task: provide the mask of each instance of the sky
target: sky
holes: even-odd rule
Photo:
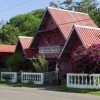
[[[0,22],[2,20],[7,21],[14,16],[19,15],[17,14],[22,14],[33,11],[34,10],[41,8],[47,8],[45,7],[49,6],[50,1],[51,1],[53,0],[0,0]],[[54,1],[58,1],[58,0],[54,0]],[[96,0],[99,1],[100,3],[100,0]],[[63,1],[61,0],[60,0],[59,1]],[[18,5],[20,6],[17,6]]]

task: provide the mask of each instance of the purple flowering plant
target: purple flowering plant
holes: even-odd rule
[[[74,52],[73,52],[72,56],[72,60],[73,68],[72,68],[74,73],[100,73],[100,44],[94,44],[91,46],[87,48],[81,47],[80,47]]]

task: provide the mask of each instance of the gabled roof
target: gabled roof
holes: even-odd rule
[[[100,28],[90,27],[86,26],[82,26],[76,25],[74,26],[76,31],[77,31],[77,33],[80,37],[80,38],[83,42],[86,48],[87,47],[88,47],[92,45],[93,44],[100,44]]]
[[[47,13],[46,12],[49,12],[51,16],[55,22],[55,23],[61,32],[65,39],[67,39],[70,32],[74,24],[75,25],[79,25],[86,26],[97,27],[97,26],[94,22],[90,17],[88,14],[74,11],[59,9],[60,8],[47,7],[46,11],[45,12],[45,14],[43,18],[40,26],[38,29],[38,31],[41,26],[44,20],[44,17],[45,17]],[[37,36],[38,32],[37,33],[35,37]],[[32,45],[31,43],[30,47]]]
[[[19,35],[18,39],[21,44],[22,48],[26,58],[32,58],[34,54],[32,53],[34,53],[33,49],[29,48],[32,41],[33,41],[34,37],[20,36]]]
[[[17,46],[13,45],[0,45],[0,53],[14,53],[15,51],[15,47]]]
[[[88,14],[84,13],[78,12],[67,10],[66,10],[55,8],[50,7],[48,8],[47,9],[53,18],[56,23],[63,34],[67,39],[68,35],[70,32],[74,24],[75,25],[79,25],[86,26],[97,27],[97,26],[93,21]]]
[[[30,47],[30,45],[34,38],[33,37],[23,36],[19,36],[19,40],[21,44],[23,49],[26,49]]]
[[[67,45],[68,42],[72,35],[70,34],[73,34],[74,29],[75,30],[77,34],[79,37],[79,38],[81,41],[84,47],[88,48],[90,46],[94,44],[100,44],[100,28],[93,27],[87,26],[74,25],[68,37],[68,39],[65,44],[63,49],[62,50],[62,51],[59,57],[60,58]]]

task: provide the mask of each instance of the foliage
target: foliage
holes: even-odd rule
[[[62,92],[75,93],[90,94],[95,95],[96,95],[100,96],[100,90],[98,89],[85,89],[73,88],[69,88],[65,86],[60,86],[62,87],[58,88],[58,91]]]
[[[23,83],[13,83],[9,82],[11,83],[7,82],[6,83],[4,82],[0,82],[0,87],[10,87],[8,86],[13,87],[23,87],[32,88],[43,87],[43,85],[40,85],[38,84],[39,85],[35,84]]]
[[[20,30],[16,27],[13,26],[9,24],[4,24],[6,25],[3,25],[1,30],[0,31],[0,41],[3,43],[5,43],[10,44],[8,43],[12,44],[15,44],[17,39],[16,38],[19,34],[20,36]]]
[[[6,22],[2,20],[1,22],[0,20],[0,29]]]
[[[15,53],[14,55],[10,56],[6,62],[6,69],[8,69],[10,71],[19,71],[24,69],[27,64],[27,63],[23,57],[21,53]]]
[[[77,11],[88,13],[91,11],[93,11],[97,9],[97,5],[98,5],[95,0],[81,0],[81,1],[76,3],[75,8],[76,12]]]
[[[43,9],[38,9],[33,11],[32,12],[33,16],[37,17],[38,18],[42,18],[44,14],[45,10]]]
[[[72,2],[74,1],[70,0],[64,0],[63,2],[57,1],[58,2],[51,1],[49,5],[52,7],[60,8],[65,9],[70,9],[71,10],[73,6],[72,7]]]
[[[73,68],[73,72],[78,73],[100,73],[100,44],[96,44],[98,45],[93,45],[86,49],[84,47],[80,47],[74,52],[72,56]]]
[[[35,35],[36,30],[38,25],[40,21],[40,18],[39,18],[35,16],[34,17],[32,13],[27,13],[29,14],[24,14],[16,16],[13,18],[11,18],[9,23],[14,26],[19,28],[19,29],[21,33],[21,35],[27,35],[28,36]]]
[[[37,72],[47,72],[48,70],[48,61],[46,60],[44,55],[38,55],[38,57],[37,58],[33,57],[31,60],[33,65],[35,68]]]
[[[91,12],[90,15],[91,17],[97,25],[99,28],[100,26],[100,10],[98,9],[96,10]]]
[[[30,35],[34,36],[36,32],[38,26],[44,13],[44,9],[40,9],[36,10],[32,12],[24,14],[18,15],[10,19],[9,22],[3,23],[3,25],[1,21],[0,25],[3,27],[0,27],[1,28],[0,31],[0,43],[7,44],[16,44],[17,37],[20,35],[25,36],[32,36]]]

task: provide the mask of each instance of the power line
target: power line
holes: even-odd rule
[[[32,1],[34,0],[28,0],[24,2],[10,7],[0,10],[0,13],[8,10],[19,6],[23,5]]]

